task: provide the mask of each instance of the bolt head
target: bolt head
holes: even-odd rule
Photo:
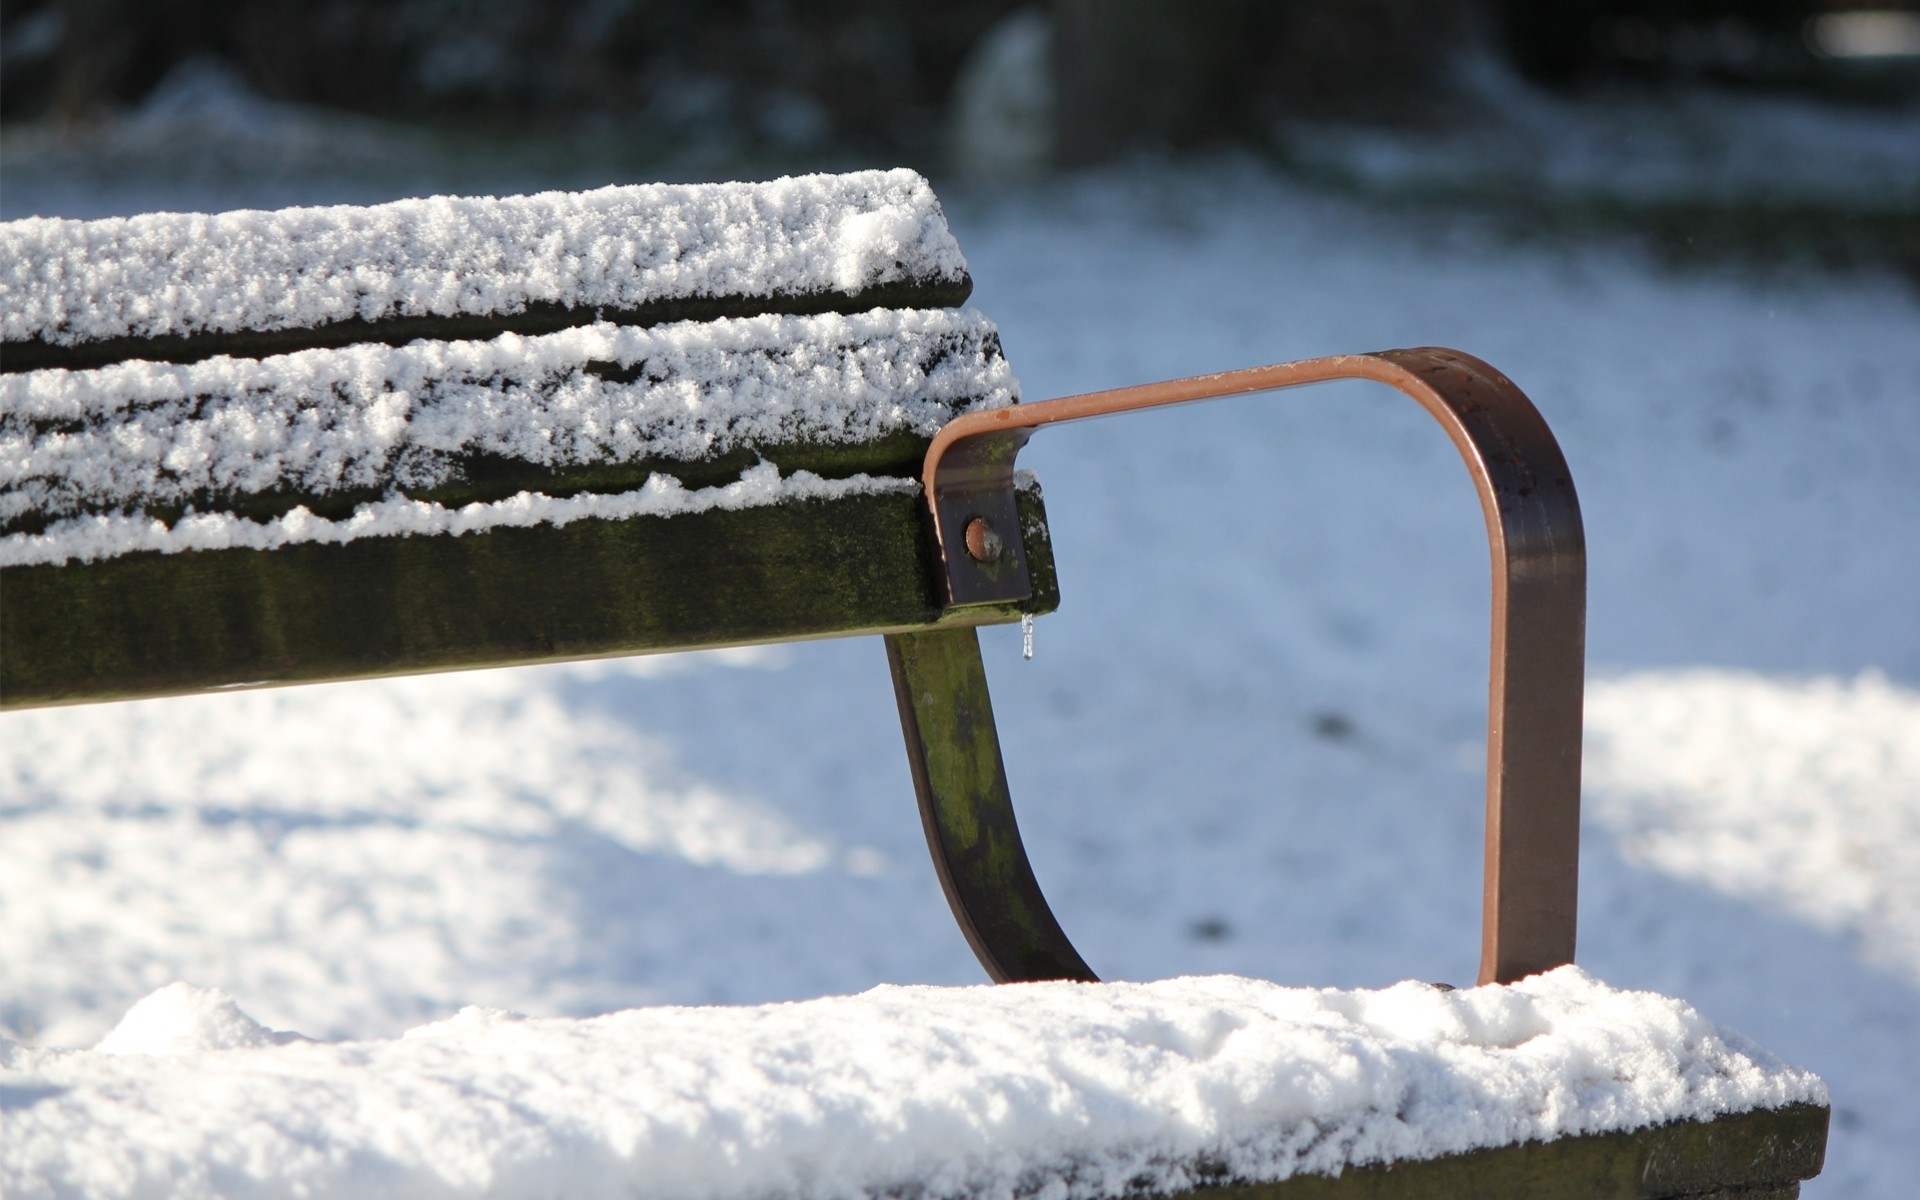
[[[975,517],[966,524],[964,535],[965,546],[970,557],[975,561],[983,564],[996,562],[1000,559],[1004,548],[1001,536],[984,517]]]

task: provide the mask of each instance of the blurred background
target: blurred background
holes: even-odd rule
[[[16,215],[46,171],[237,172],[391,179],[401,167],[422,182],[462,188],[611,171],[643,179],[749,176],[877,162],[909,162],[937,178],[1014,179],[1119,160],[1233,147],[1301,177],[1368,197],[1491,207],[1520,229],[1633,229],[1655,239],[1667,254],[1917,263],[1912,109],[1920,89],[1920,4],[1913,0],[998,0],[956,0],[933,7],[850,0],[10,0],[0,11],[0,111]],[[1864,116],[1902,114],[1902,128],[1876,140],[1853,130],[1839,140],[1807,115],[1741,120],[1736,110],[1789,97]]]
[[[1830,1081],[1836,1117],[1827,1173],[1806,1195],[1906,1200],[1920,1155],[1920,399],[1920,6],[1909,0],[947,0],[712,0],[5,0],[0,5],[0,216],[97,217],[909,165],[931,176],[1028,399],[1384,345],[1455,344],[1501,367],[1537,401],[1569,456],[1588,523],[1590,603],[1580,962],[1615,985],[1663,989]],[[568,1016],[652,1003],[759,1003],[903,982],[980,982],[924,856],[880,646],[873,640],[253,692],[0,715],[0,1032],[53,1046],[91,1046],[138,997],[175,979],[224,988],[265,1024],[324,1037],[384,1037],[474,1003]],[[1022,827],[1046,893],[1094,967],[1113,979],[1225,970],[1297,984],[1357,986],[1470,977],[1477,935],[1489,588],[1481,516],[1446,439],[1399,397],[1346,385],[1100,423],[1040,437],[1021,459],[1044,480],[1064,596],[1023,663],[1017,629],[987,631],[988,664]]]

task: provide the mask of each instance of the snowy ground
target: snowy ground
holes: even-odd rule
[[[1920,1162],[1920,676],[1920,308],[1909,285],[1871,276],[1750,279],[1661,273],[1618,244],[1513,248],[1470,220],[1404,226],[1229,165],[1180,181],[1140,169],[992,197],[949,196],[949,215],[1028,398],[1343,350],[1439,342],[1486,357],[1533,395],[1561,438],[1583,498],[1591,553],[1590,688],[1581,964],[1611,984],[1667,991],[1829,1082],[1835,1111],[1830,1159],[1809,1197],[1904,1197]],[[224,989],[262,1024],[322,1038],[385,1037],[478,1003],[546,1017],[669,1003],[750,1003],[980,978],[925,862],[879,643],[866,641],[11,714],[0,718],[0,1022],[33,1045],[92,1045],[143,995],[176,979]],[[1404,978],[1469,982],[1476,954],[1488,568],[1478,508],[1449,444],[1418,410],[1384,389],[1345,385],[1048,432],[1022,458],[1046,483],[1065,596],[1023,665],[1016,630],[987,637],[997,708],[1029,847],[1055,909],[1098,971],[1125,980],[1228,971],[1293,984],[1381,987]],[[9,183],[5,215],[256,203],[247,185]]]

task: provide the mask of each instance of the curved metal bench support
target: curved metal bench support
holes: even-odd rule
[[[995,983],[1063,979],[1093,982],[1096,978],[1065,935],[1044,899],[1019,836],[999,745],[976,631],[971,626],[886,636],[885,640],[924,829],[942,888],[970,946]]]
[[[1574,960],[1585,608],[1585,548],[1577,497],[1563,456],[1544,420],[1523,393],[1494,368],[1457,350],[1417,348],[1308,360],[1099,392],[969,414],[944,426],[927,451],[923,479],[943,558],[949,602],[954,607],[1019,599],[1030,591],[1013,505],[1013,468],[1018,451],[1039,426],[1140,409],[1342,379],[1371,379],[1395,387],[1421,404],[1445,429],[1471,473],[1486,518],[1493,572],[1486,841],[1480,983],[1509,982]],[[1017,836],[973,631],[963,628],[889,637],[888,647],[929,843],[950,904],[976,952],[994,980],[1093,979],[1047,909]]]

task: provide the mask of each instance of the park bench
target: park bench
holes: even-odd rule
[[[1019,841],[975,628],[1053,612],[1059,599],[1042,493],[1014,460],[1036,429],[1083,417],[1342,378],[1368,378],[1398,388],[1436,417],[1466,462],[1485,514],[1495,570],[1482,984],[1508,983],[1573,961],[1585,587],[1581,520],[1568,470],[1544,421],[1511,381],[1467,354],[1428,348],[1335,357],[1023,404],[992,324],[963,305],[972,282],[928,185],[908,171],[725,185],[627,187],[501,200],[421,199],[374,207],[11,223],[0,240],[0,707],[34,706],[863,634],[885,638],[914,785],[936,870],[964,936],[995,981],[1096,979],[1050,913]],[[1820,1168],[1828,1109],[1799,1104],[1254,1185],[1224,1179],[1208,1196],[1790,1196]]]

